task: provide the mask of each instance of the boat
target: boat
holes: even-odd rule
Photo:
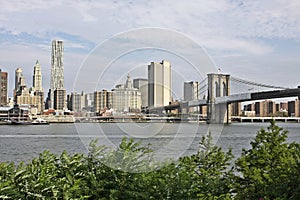
[[[9,125],[13,123],[9,120],[2,120],[1,122],[0,120],[0,125]]]
[[[16,120],[12,118],[11,119],[11,125],[29,125],[33,123],[30,121],[24,121]]]
[[[48,125],[49,123],[49,122],[41,118],[38,118],[34,120],[30,123],[33,125]]]

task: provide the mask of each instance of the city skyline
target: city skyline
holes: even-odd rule
[[[7,1],[2,3],[0,10],[0,20],[2,25],[0,29],[1,38],[0,55],[0,68],[12,75],[16,68],[23,67],[24,77],[31,77],[33,63],[38,59],[43,67],[44,75],[43,87],[46,89],[50,83],[50,70],[51,66],[49,55],[51,48],[48,44],[54,39],[61,39],[65,41],[65,72],[68,76],[65,81],[66,91],[72,91],[73,79],[80,68],[81,64],[90,53],[92,49],[105,40],[121,32],[144,27],[155,27],[177,31],[192,39],[204,48],[215,64],[223,73],[230,73],[237,77],[274,85],[280,80],[287,87],[295,87],[300,84],[296,73],[300,67],[299,54],[300,16],[299,11],[300,5],[299,1],[276,1],[271,4],[267,1],[252,2],[243,2],[222,0],[218,1],[193,2],[185,3],[166,1],[139,2],[83,1],[65,3],[61,1],[42,2],[38,1],[30,1],[26,2],[18,1],[11,2]],[[156,55],[152,57],[141,55],[133,55],[129,57],[126,64],[132,67],[140,66],[151,61],[165,59],[173,63],[179,63],[173,60],[177,56],[165,55],[159,50]],[[128,71],[123,67],[108,76],[125,76],[119,82],[123,82]],[[108,81],[103,88],[112,88],[117,83]],[[13,86],[13,81],[10,76],[8,89],[11,93]],[[180,68],[186,68],[186,64],[180,62]],[[194,78],[188,78],[187,81],[201,81]],[[146,73],[138,77],[145,77]],[[29,79],[26,84],[31,85]],[[121,40],[118,45],[123,45]]]

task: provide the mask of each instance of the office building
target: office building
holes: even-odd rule
[[[189,82],[184,82],[184,101],[190,101],[199,99],[199,83],[197,82],[191,81]]]
[[[14,101],[16,104],[17,100],[17,96],[21,95],[22,91],[26,86],[25,82],[25,78],[22,73],[22,69],[21,68],[17,68],[15,71],[15,80],[14,97]]]
[[[14,103],[20,105],[26,105],[32,109],[32,110],[35,109],[34,113],[39,114],[43,113],[44,107],[44,94],[43,90],[41,86],[41,75],[40,66],[36,65],[34,70],[33,81],[34,82],[33,86],[38,86],[39,90],[37,92],[34,87],[28,89],[25,82],[25,78],[22,73],[22,69],[18,67],[15,71],[15,78],[14,99]]]
[[[62,105],[62,101],[66,102],[66,95],[61,95],[64,93],[63,90],[65,91],[64,86],[64,73],[63,56],[64,50],[63,41],[59,40],[56,40],[52,41],[52,45],[51,66],[51,78],[50,89],[48,94],[47,103],[46,107],[49,108],[59,109],[58,108],[64,109],[66,107],[62,107],[57,105]],[[54,94],[55,94],[59,95],[55,97]],[[54,91],[59,90],[58,93]],[[60,98],[64,98],[65,99],[60,99]],[[58,107],[55,107],[56,104]]]
[[[138,89],[141,92],[142,106],[143,107],[145,108],[148,107],[148,81],[147,79],[137,78],[139,79],[134,79],[133,82],[133,87]]]
[[[266,101],[255,102],[255,113],[257,117],[270,117],[275,116],[276,112],[276,103],[270,100],[264,100]]]
[[[40,110],[39,108],[38,111],[40,113],[42,113],[44,110],[45,105],[44,104],[44,91],[42,85],[42,76],[41,67],[37,59],[35,66],[34,65],[33,82],[33,87],[34,95],[37,96],[40,102],[41,106]]]
[[[8,93],[7,89],[8,83],[8,73],[6,72],[2,72],[1,68],[0,71],[0,106],[7,105],[8,101],[8,96],[7,98]]]
[[[55,90],[54,91],[54,106],[53,106],[55,110],[64,110],[66,107],[66,90],[64,89],[57,89]]]
[[[37,59],[35,66],[34,65],[33,81],[33,87],[35,91],[43,91],[42,84],[42,76],[41,67]]]
[[[288,116],[291,117],[300,117],[300,102],[298,99],[293,101],[288,101]]]
[[[119,112],[140,112],[141,107],[142,103],[141,97],[141,93],[137,88],[133,88],[132,85],[131,78],[130,80],[130,75],[128,74],[126,82],[124,85],[120,85],[116,86],[116,88],[112,90],[112,96],[113,102],[112,100],[113,105],[113,109]]]
[[[88,112],[94,111],[94,93],[88,93],[84,95],[84,101],[83,99],[84,103],[83,110],[86,111],[90,111]]]
[[[109,109],[112,108],[112,102],[113,100],[112,93],[111,91],[103,90],[101,91],[95,91],[93,97],[94,95],[94,111],[98,113],[100,113],[104,111],[105,109]]]
[[[17,96],[16,104],[20,105],[18,106],[25,105],[26,105],[30,107],[31,108],[36,108],[37,112],[40,113],[42,109],[42,105],[39,96],[35,96],[33,92],[26,87],[21,91],[21,94]]]
[[[72,92],[71,94],[67,95],[67,108],[72,111],[77,112],[82,112],[84,110],[86,106],[85,102],[86,98],[86,93],[85,95],[82,91],[82,93],[74,93]]]
[[[172,91],[171,80],[172,82],[171,75],[171,66],[169,62],[164,60],[161,63],[153,62],[152,61],[150,65],[148,65],[148,100],[149,106],[150,108],[164,106],[169,105],[169,104],[172,100]]]
[[[82,94],[78,93],[73,93],[73,92],[69,95],[67,95],[67,106],[69,110],[76,112],[81,112],[82,110]]]
[[[235,103],[231,103],[230,107],[231,105],[231,115],[234,116],[241,116],[242,114],[241,106],[241,102],[233,102]]]
[[[288,103],[286,102],[280,102],[280,110],[288,111],[286,110],[288,110]]]

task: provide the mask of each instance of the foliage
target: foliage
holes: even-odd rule
[[[118,148],[112,150],[104,146],[98,146],[96,140],[91,142],[88,154],[78,154],[70,155],[64,152],[60,155],[56,155],[46,150],[27,164],[21,163],[17,165],[13,163],[0,163],[0,199],[126,199],[261,199],[300,199],[300,143],[286,143],[287,132],[272,122],[267,131],[263,129],[258,132],[256,138],[251,143],[251,149],[243,151],[241,157],[237,159],[234,166],[231,150],[224,153],[220,147],[212,145],[210,136],[202,138],[199,145],[199,151],[194,155],[183,157],[176,161],[167,161],[159,163],[153,161],[153,152],[149,146],[144,146],[130,139],[123,138]]]
[[[181,158],[179,168],[184,169],[188,173],[189,181],[189,187],[187,195],[193,199],[231,199],[231,191],[233,188],[233,170],[229,168],[230,166],[230,161],[234,158],[230,150],[226,153],[219,147],[215,146],[211,144],[212,139],[210,135],[207,138],[203,137],[200,143],[200,148],[197,154],[190,156]]]
[[[251,149],[247,150],[243,149],[241,157],[236,160],[236,168],[239,173],[241,173],[241,177],[237,177],[237,199],[257,199],[261,198],[266,199],[300,199],[300,172],[299,174],[300,166],[300,148],[299,143],[290,143],[286,142],[287,136],[287,132],[275,124],[273,120],[267,131],[262,129],[258,132],[256,138],[251,143]]]

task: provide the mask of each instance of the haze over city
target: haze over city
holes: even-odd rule
[[[75,77],[85,59],[97,45],[119,33],[147,27],[155,27],[179,32],[202,46],[214,63],[223,73],[229,73],[234,76],[258,82],[289,87],[296,87],[299,83],[298,73],[300,64],[299,55],[300,16],[299,12],[300,6],[299,1],[253,1],[249,2],[224,0],[222,1],[193,1],[184,4],[180,2],[166,1],[141,1],[137,2],[131,1],[53,1],[49,2],[37,1],[1,1],[0,16],[1,25],[0,30],[0,48],[1,70],[9,72],[9,96],[12,96],[14,70],[19,67],[23,68],[23,73],[26,78],[27,85],[31,85],[33,66],[38,58],[41,65],[43,74],[43,87],[47,90],[50,84],[50,72],[51,64],[50,57],[52,39],[60,39],[65,41],[64,65],[65,69],[65,86],[68,91],[72,91]],[[185,68],[187,64],[176,56],[159,50],[135,51],[117,62],[119,70],[115,70],[107,77],[124,77],[118,82],[124,82],[129,68],[143,68],[152,61],[169,60],[174,68]],[[106,82],[101,88],[112,89],[116,83],[116,79]],[[141,77],[145,77],[147,72],[142,70],[132,75]],[[187,81],[199,78],[187,74]],[[127,45],[120,41],[118,45]],[[102,55],[98,55],[100,61]],[[167,42],[164,46],[168,46]]]

